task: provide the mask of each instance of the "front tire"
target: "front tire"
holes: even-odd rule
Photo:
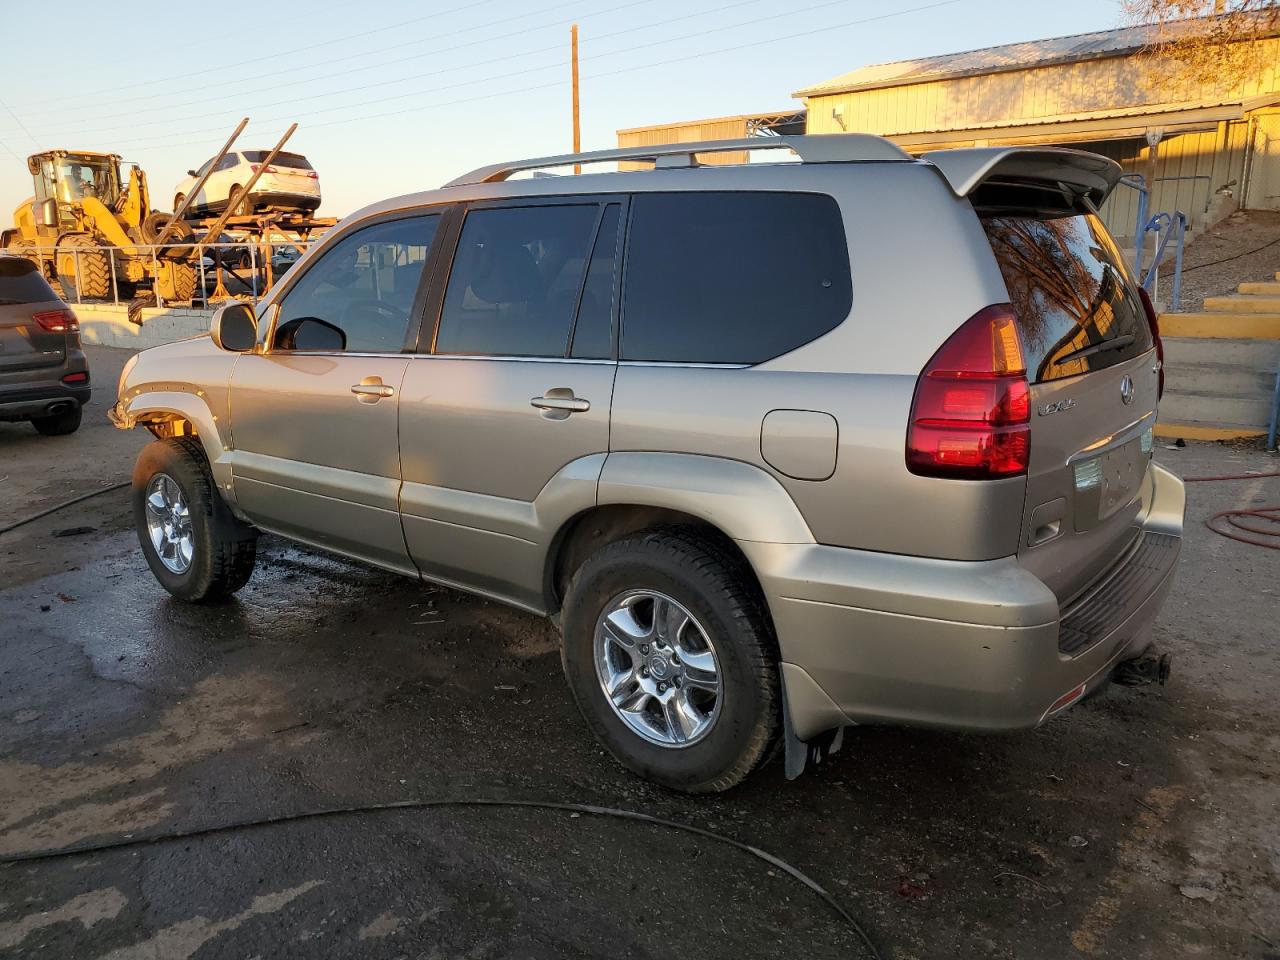
[[[661,530],[620,540],[598,550],[575,573],[565,594],[562,660],[566,677],[581,713],[597,737],[622,764],[657,784],[689,793],[720,792],[737,785],[767,757],[779,728],[780,700],[775,641],[762,598],[745,563],[720,546],[685,530]]]
[[[183,437],[153,442],[142,450],[135,465],[132,481],[133,514],[142,550],[153,573],[164,588],[177,598],[193,602],[213,601],[238,591],[248,580],[255,565],[257,531],[236,518],[215,489],[201,446],[193,439]]]

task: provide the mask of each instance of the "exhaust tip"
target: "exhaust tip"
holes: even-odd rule
[[[1112,681],[1125,686],[1136,686],[1157,683],[1162,686],[1166,684],[1171,674],[1171,654],[1148,653],[1139,657],[1118,664],[1112,676]]]

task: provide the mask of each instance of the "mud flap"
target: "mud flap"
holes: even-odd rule
[[[843,744],[843,727],[825,731],[808,741],[800,740],[796,734],[791,719],[791,713],[786,690],[786,685],[782,683],[784,758],[784,772],[787,780],[795,780],[811,765],[815,766],[828,757],[838,752]]]

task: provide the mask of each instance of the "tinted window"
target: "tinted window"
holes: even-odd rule
[[[59,299],[32,261],[23,258],[0,255],[0,305],[7,305],[55,301]]]
[[[623,301],[621,357],[629,360],[744,363],[761,362],[791,350],[831,330],[847,317],[851,304],[851,281],[843,223],[835,200],[823,195],[770,193],[638,194],[633,200]]]
[[[284,296],[277,321],[276,348],[287,346],[292,326],[305,319],[316,319],[339,329],[344,337],[347,352],[398,352],[404,348],[415,294],[440,218],[434,214],[376,224],[354,232],[325,250]]]
[[[310,163],[303,155],[281,152],[276,156],[271,165],[277,167],[307,170],[313,169]],[[250,150],[243,152],[243,156],[248,163],[260,163],[269,155],[270,151]]]
[[[447,354],[563,357],[566,353],[572,321],[600,207],[592,205],[537,206],[472,210],[466,217],[451,272],[436,341],[436,352]]]
[[[1050,381],[1093,371],[1135,358],[1153,345],[1144,308],[1124,270],[1120,255],[1100,220],[1090,213],[1054,217],[992,216],[983,221],[1016,313],[1030,377],[1036,382]]]
[[[609,204],[606,208],[592,254],[575,324],[571,352],[571,357],[600,359],[612,357],[612,325],[620,215],[620,204]]]

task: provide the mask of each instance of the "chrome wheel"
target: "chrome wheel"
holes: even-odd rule
[[[171,477],[162,473],[154,476],[148,484],[146,499],[146,519],[150,540],[157,556],[166,569],[176,574],[184,574],[191,565],[194,549],[193,533],[189,509],[181,489]]]
[[[646,741],[665,747],[683,748],[703,739],[711,730],[718,718],[723,694],[720,669],[715,650],[705,630],[685,607],[668,596],[649,590],[632,590],[619,595],[608,603],[597,621],[594,637],[594,658],[599,686],[617,716]]]

